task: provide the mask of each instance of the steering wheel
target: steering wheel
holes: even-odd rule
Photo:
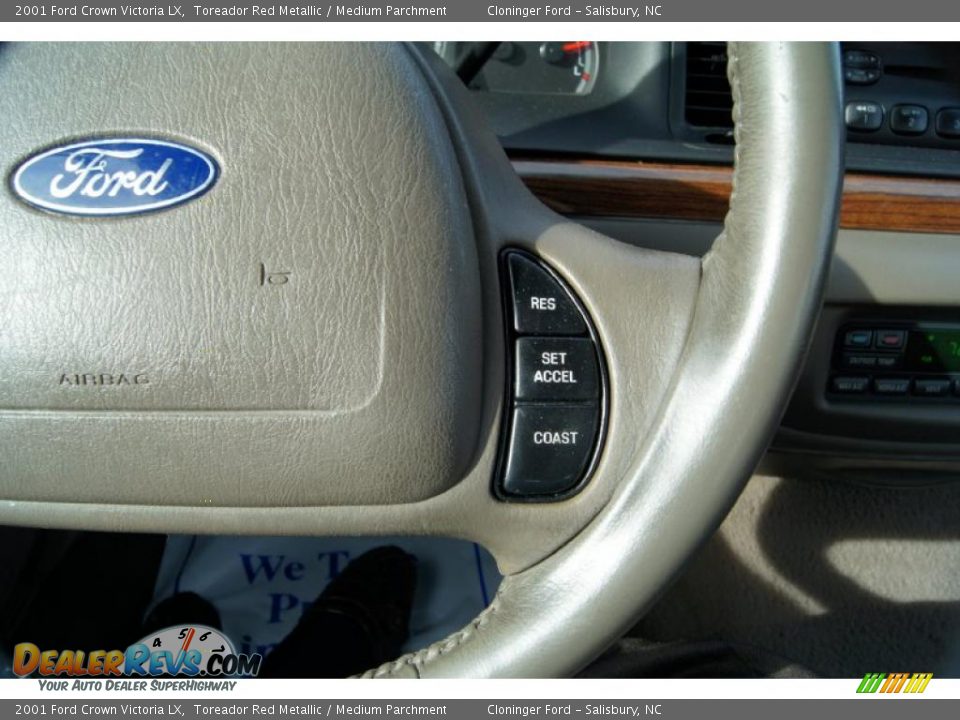
[[[182,204],[114,217],[80,217],[34,206],[13,181],[0,206],[7,260],[0,313],[0,523],[122,531],[276,534],[434,534],[480,541],[495,555],[505,577],[492,604],[460,633],[366,674],[370,676],[555,676],[574,674],[632,625],[724,517],[766,447],[801,367],[817,314],[832,251],[842,173],[841,81],[837,46],[811,43],[730,44],[729,57],[736,139],[734,189],[723,232],[704,259],[637,248],[602,236],[548,210],[525,189],[461,83],[434,56],[413,46],[377,44],[80,44],[13,45],[0,54],[0,134],[12,172],[47,146],[107,138],[162,139],[197,150],[219,168],[214,183]],[[512,404],[510,313],[504,296],[503,252],[513,247],[559,283],[588,321],[603,372],[602,438],[586,480],[562,496],[516,497],[498,491]],[[122,83],[102,68],[123,68]]]

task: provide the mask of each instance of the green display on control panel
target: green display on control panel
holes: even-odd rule
[[[926,329],[910,331],[907,349],[907,362],[908,368],[915,371],[946,372],[960,372],[960,330],[943,330]]]

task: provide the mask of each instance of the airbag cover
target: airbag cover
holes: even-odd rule
[[[443,121],[422,78],[402,46],[341,44],[52,44],[7,46],[0,54],[0,146],[7,175],[45,147],[101,137],[159,138],[199,149],[220,164],[220,177],[205,194],[172,208],[115,218],[79,218],[40,211],[18,200],[11,185],[0,199],[0,458],[0,499],[176,505],[271,506],[407,502],[438,494],[462,476],[476,438],[479,395],[479,281],[470,219],[456,161]]]

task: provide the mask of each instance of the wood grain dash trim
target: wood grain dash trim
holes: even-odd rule
[[[574,159],[535,159],[513,158],[514,167],[531,191],[554,210],[569,215],[721,222],[727,210],[733,172],[730,167]],[[960,233],[960,181],[849,173],[845,176],[840,225],[847,229],[948,233]]]

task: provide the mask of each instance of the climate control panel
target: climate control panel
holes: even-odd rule
[[[831,374],[827,393],[834,398],[869,400],[960,402],[960,327],[941,323],[871,323],[854,323],[842,327],[837,334],[834,345]]]
[[[506,410],[502,429],[500,458],[494,483],[495,495],[505,501],[550,501],[568,497],[579,491],[591,476],[602,443],[606,421],[607,383],[604,359],[593,324],[578,298],[551,268],[530,253],[509,249],[500,257],[508,360]]]

